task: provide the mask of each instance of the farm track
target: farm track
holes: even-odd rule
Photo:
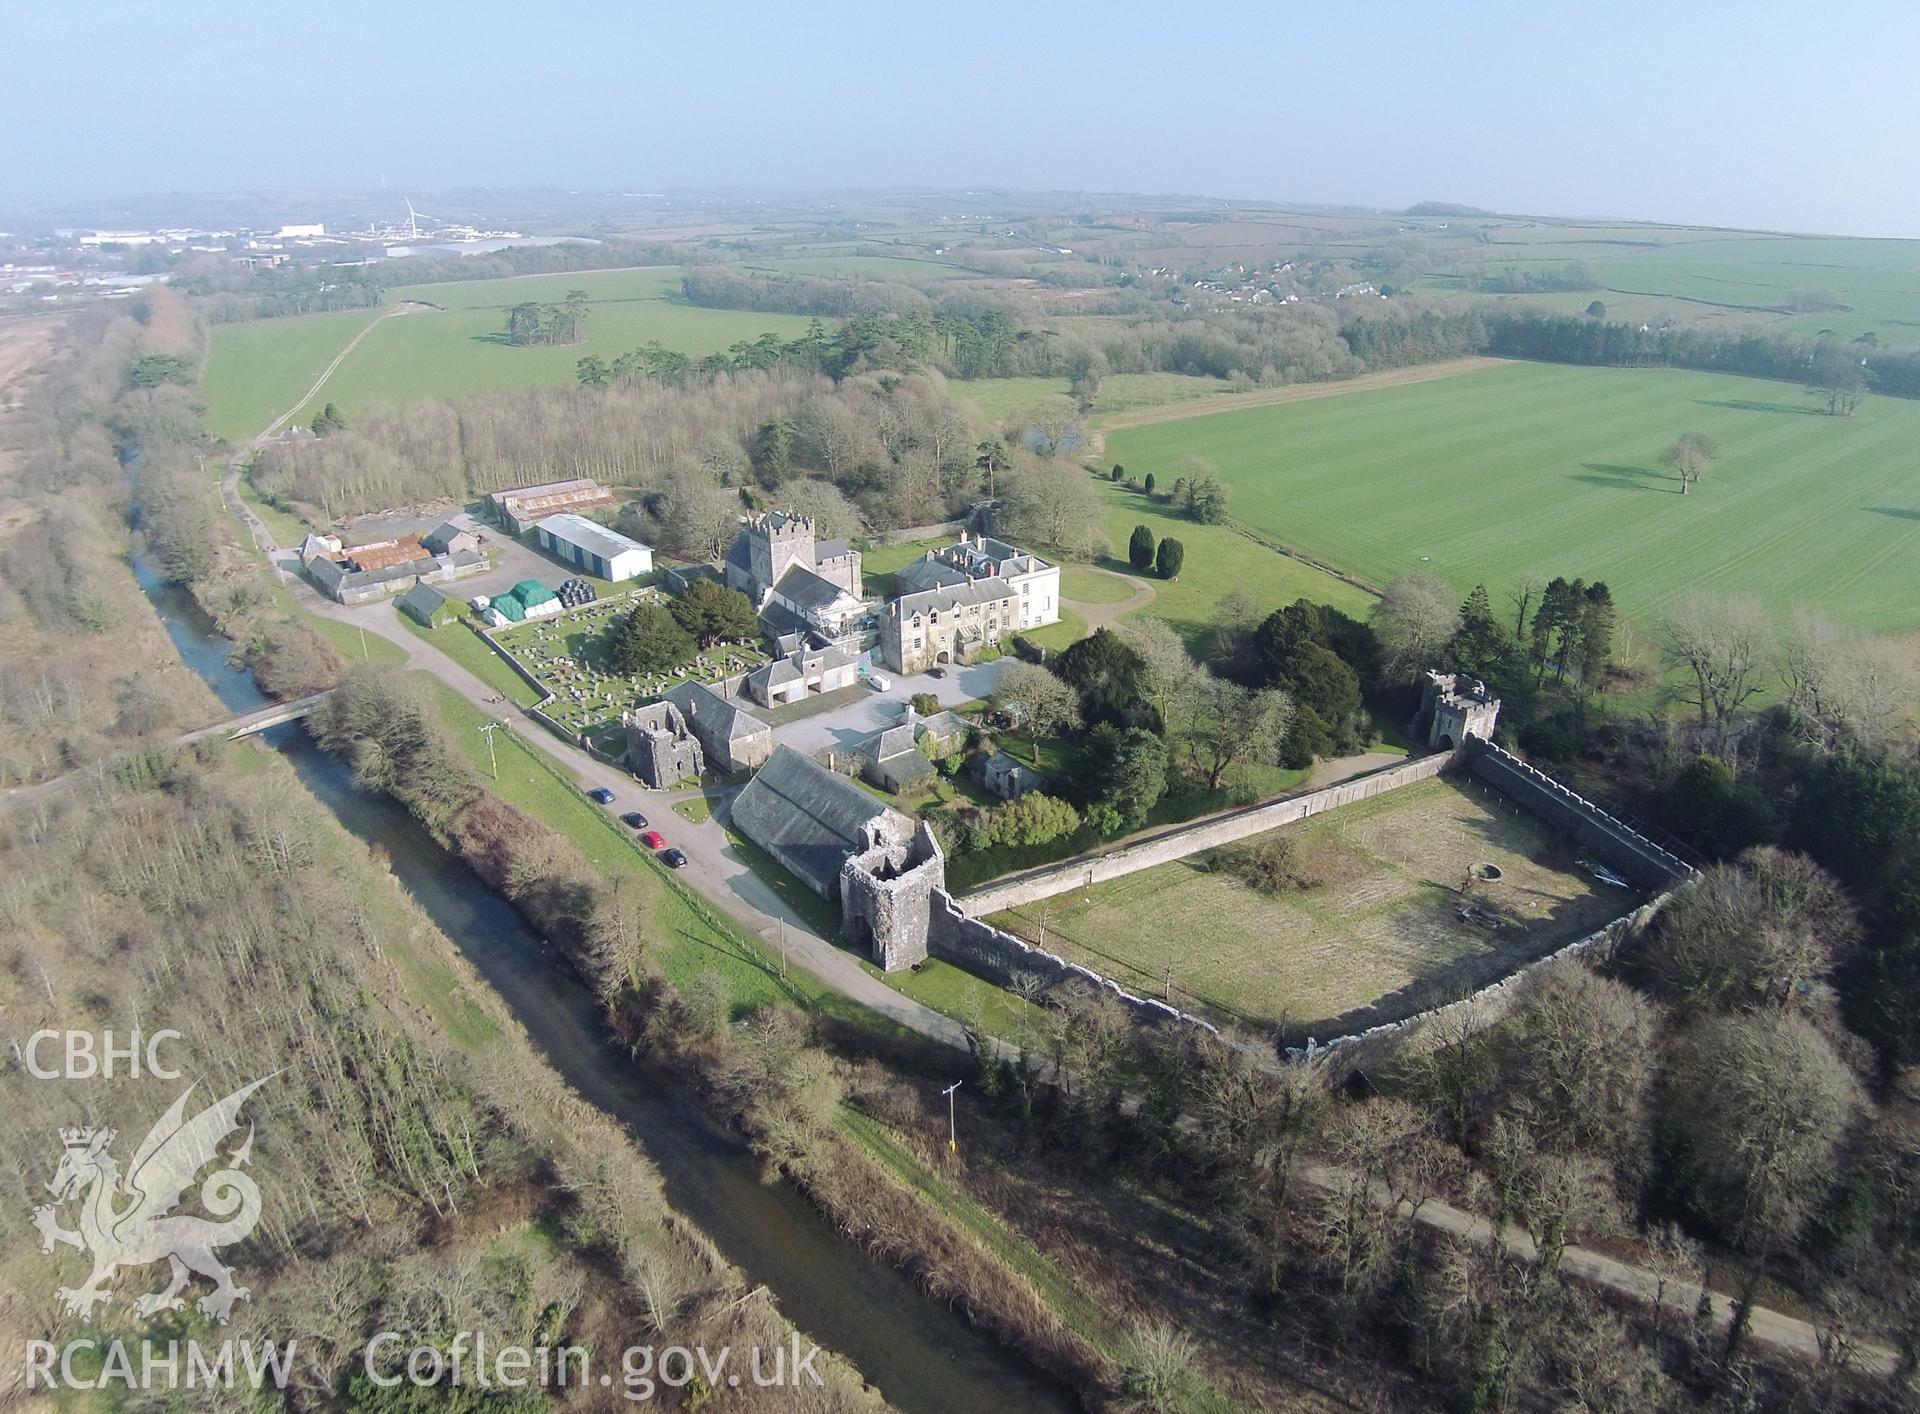
[[[395,306],[372,320],[331,360],[316,380],[297,401],[271,423],[254,440],[256,444],[262,443],[276,434],[316,396],[338,368],[373,330],[388,319],[437,307],[409,301]]]
[[[1338,382],[1304,384],[1241,394],[1230,394],[1113,414],[1099,420],[1098,431],[1105,432],[1225,413],[1418,384],[1505,365],[1509,360],[1475,356],[1372,374]]]

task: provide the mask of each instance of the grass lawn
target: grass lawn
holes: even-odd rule
[[[888,974],[863,961],[867,970],[907,997],[964,1024],[978,1024],[986,1033],[1010,1042],[1024,1038],[1031,1048],[1037,1046],[1044,1009],[994,984],[938,959],[928,958],[917,971],[907,970]]]
[[[1627,612],[1646,616],[1692,586],[1760,596],[1778,612],[1803,603],[1870,631],[1895,632],[1920,627],[1913,566],[1920,551],[1920,402],[1869,397],[1851,419],[1821,416],[1810,397],[1790,385],[1704,373],[1513,364],[1430,383],[1123,430],[1111,434],[1109,451],[1136,471],[1158,468],[1164,478],[1183,455],[1204,456],[1232,483],[1234,519],[1372,582],[1430,569],[1464,592],[1483,581],[1496,593],[1526,572],[1605,580]],[[1701,485],[1685,498],[1658,458],[1671,439],[1688,429],[1708,433],[1722,448]],[[1196,555],[1198,535],[1166,525],[1187,541],[1187,579],[1215,581],[1212,540]],[[1109,541],[1123,546],[1133,516],[1117,505],[1110,517]]]
[[[1062,568],[1061,593],[1063,598],[1080,602],[1102,604],[1123,602],[1135,592],[1133,586],[1127,579],[1080,566],[1067,565]]]
[[[388,299],[419,299],[443,307],[386,321],[343,363],[313,402],[336,402],[350,417],[375,403],[402,405],[421,399],[513,388],[575,385],[577,360],[595,354],[608,361],[651,342],[698,357],[771,333],[788,340],[804,334],[812,320],[799,316],[701,308],[685,304],[678,293],[680,270],[662,267],[584,274],[545,275],[411,287],[393,291]],[[582,342],[563,346],[514,347],[503,342],[507,308],[522,301],[561,302],[572,288],[587,290],[591,303]]]
[[[674,812],[695,825],[704,823],[712,817],[712,808],[706,797],[695,797],[675,802],[670,806]]]
[[[1214,605],[1233,589],[1244,589],[1254,596],[1264,614],[1304,597],[1365,618],[1374,599],[1364,591],[1308,564],[1271,550],[1226,526],[1200,525],[1167,506],[1102,479],[1098,484],[1105,509],[1106,538],[1117,553],[1124,554],[1134,525],[1146,523],[1158,541],[1172,535],[1185,545],[1182,574],[1174,581],[1135,575],[1124,560],[1105,559],[1101,567],[1128,575],[1156,591],[1152,602],[1136,612],[1165,620],[1198,652],[1210,630]],[[1232,414],[1188,423],[1164,424],[1173,427],[1196,427],[1215,420],[1237,421]]]
[[[234,442],[252,438],[302,397],[331,360],[367,325],[385,313],[385,309],[371,308],[215,325],[208,358],[199,383],[208,408],[208,427],[215,436]]]
[[[929,551],[954,543],[951,536],[875,546],[861,551],[863,589],[868,596],[893,597],[893,575],[902,567],[922,557]]]
[[[1069,396],[1072,380],[1065,378],[1017,377],[998,379],[948,380],[947,395],[973,412],[978,423],[991,424],[1017,420],[1042,408],[1050,399]],[[1104,375],[1093,406],[1093,416],[1213,396],[1231,391],[1229,383],[1223,379],[1173,373],[1145,373]]]
[[[313,614],[304,609],[273,572],[263,569],[260,574],[275,605],[295,621],[312,629],[324,639],[350,664],[365,662],[384,667],[398,666],[406,661],[407,654],[399,645],[377,633],[364,631],[356,625]]]
[[[1630,910],[1636,896],[1592,882],[1544,825],[1478,784],[1436,780],[1413,785],[1232,846],[1229,853],[1278,836],[1293,840],[1297,859],[1323,882],[1309,890],[1270,897],[1250,889],[1208,854],[1181,860],[996,916],[999,924],[1147,995],[1162,995],[1171,968],[1174,1001],[1233,1018],[1319,1036],[1384,1021],[1478,987]],[[1482,913],[1464,921],[1456,914],[1469,865],[1491,862],[1504,872],[1500,881],[1473,883],[1469,896]]]
[[[1063,605],[1060,609],[1058,622],[1025,632],[1024,636],[1031,642],[1052,652],[1061,651],[1087,636],[1088,630],[1084,620]]]
[[[704,970],[725,976],[736,1008],[781,1001],[871,1020],[871,1016],[796,967],[782,980],[777,957],[669,875],[607,810],[590,802],[544,753],[520,741],[516,730],[494,734],[500,769],[499,779],[486,778],[487,788],[562,833],[578,847],[601,877],[635,879],[651,902],[654,946],[664,975],[682,987]],[[408,675],[419,683],[456,744],[486,777],[488,769],[487,747],[478,728],[487,718],[463,698],[424,673]]]
[[[521,707],[534,706],[543,696],[522,678],[485,642],[461,621],[430,630],[402,613],[399,617],[404,627],[415,636],[430,643],[483,681],[507,696],[509,701]]]

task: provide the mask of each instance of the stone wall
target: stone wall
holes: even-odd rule
[[[1006,988],[1017,979],[1028,978],[1050,987],[1076,979],[1113,994],[1140,1020],[1157,1023],[1177,1022],[1195,1025],[1217,1034],[1217,1028],[1164,1002],[1130,994],[1113,981],[977,919],[971,918],[944,888],[933,889],[928,943],[930,955]]]
[[[1468,749],[1469,768],[1473,774],[1559,832],[1577,840],[1597,858],[1640,890],[1659,893],[1693,873],[1686,863],[1595,804],[1496,745],[1475,740]]]
[[[1226,812],[1096,856],[1083,856],[999,881],[967,894],[961,901],[969,914],[984,916],[1146,869],[1253,836],[1334,808],[1364,800],[1437,775],[1454,760],[1455,753],[1438,753],[1398,763],[1320,790]]]
[[[1481,1025],[1490,1025],[1506,1016],[1523,994],[1526,983],[1537,971],[1574,957],[1593,967],[1608,961],[1639,938],[1671,894],[1664,894],[1588,935],[1455,1002],[1322,1043],[1309,1042],[1308,1048],[1288,1049],[1289,1058],[1324,1066],[1336,1079],[1376,1067],[1391,1057],[1405,1054],[1423,1031],[1437,1022],[1471,1016]]]

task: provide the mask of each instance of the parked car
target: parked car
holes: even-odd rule
[[[927,675],[931,678],[938,680],[946,678],[947,674],[945,667],[936,666],[929,669]]]
[[[601,805],[610,805],[615,801],[615,795],[611,790],[603,787],[588,789],[587,794],[590,799]]]
[[[879,673],[873,673],[869,675],[868,681],[873,690],[884,692],[890,690],[892,685],[890,679]]]
[[[688,861],[686,855],[679,848],[671,848],[657,856],[670,867],[674,869],[679,869],[685,867]]]
[[[640,836],[643,844],[650,849],[659,850],[665,847],[666,842],[663,836],[656,830],[648,830]]]
[[[647,828],[648,822],[646,815],[637,812],[628,812],[620,816],[621,822],[636,830],[641,830]]]

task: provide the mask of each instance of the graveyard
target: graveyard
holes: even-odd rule
[[[608,598],[554,616],[495,631],[490,636],[495,645],[535,679],[550,696],[544,713],[564,730],[592,737],[618,727],[622,712],[655,699],[669,687],[684,681],[712,682],[739,677],[769,660],[759,645],[723,644],[701,654],[678,668],[658,674],[626,675],[610,669],[605,638],[618,619],[642,602],[662,600],[658,590],[646,589]]]

